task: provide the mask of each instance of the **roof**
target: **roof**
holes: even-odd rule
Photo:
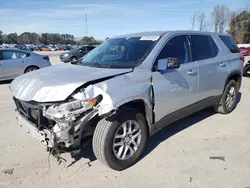
[[[120,38],[135,37],[150,36],[160,36],[166,33],[166,31],[151,31],[147,32],[144,32],[134,33],[122,35],[114,37],[112,38]]]
[[[18,48],[0,48],[0,50],[10,50],[23,51]]]
[[[135,37],[152,36],[161,36],[166,33],[173,33],[171,34],[177,33],[175,34],[180,33],[184,33],[197,34],[214,35],[222,35],[229,36],[228,34],[224,33],[209,32],[201,31],[184,30],[171,30],[173,31],[169,30],[171,31],[155,31],[143,32],[127,34],[113,37],[114,38],[122,38]]]
[[[28,51],[22,50],[18,48],[0,48],[0,51],[4,51],[7,50],[5,51],[12,50],[21,52],[30,53],[34,53],[32,51]]]

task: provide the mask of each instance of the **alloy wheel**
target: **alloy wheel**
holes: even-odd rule
[[[116,157],[120,160],[126,160],[133,156],[134,154],[137,150],[140,144],[141,140],[141,129],[139,125],[136,121],[132,120],[128,120],[119,127],[115,135],[113,142],[113,151]]]

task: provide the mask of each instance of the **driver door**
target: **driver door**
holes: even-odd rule
[[[87,53],[87,47],[82,47],[79,51],[78,59],[79,58],[80,58],[86,55]]]
[[[175,36],[168,41],[160,52],[156,60],[155,64],[156,66],[159,60],[170,58],[177,58],[180,62],[180,67],[176,69],[168,69],[168,68],[164,71],[153,71],[152,75],[153,79],[154,96],[155,104],[155,122],[159,121],[164,117],[168,115],[178,111],[196,102],[197,102],[197,98],[198,66],[197,62],[192,62],[190,52],[190,48],[188,38],[188,36],[184,35]]]

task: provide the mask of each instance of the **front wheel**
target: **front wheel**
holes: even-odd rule
[[[243,75],[247,77],[250,77],[250,64],[249,64],[245,66],[243,70]]]
[[[73,63],[77,61],[77,58],[75,57],[71,57],[70,60],[71,63]]]
[[[223,93],[221,99],[220,103],[214,106],[214,110],[219,113],[223,114],[227,114],[232,112],[235,108],[237,104],[237,99],[238,89],[237,84],[235,80],[230,80],[227,84]]]
[[[99,160],[111,168],[118,171],[123,170],[131,166],[136,163],[142,154],[146,144],[148,136],[148,129],[146,121],[143,115],[136,110],[132,109],[123,109],[118,112],[117,116],[112,119],[103,119],[99,121],[95,130],[93,137],[93,149],[94,153],[98,160]]]

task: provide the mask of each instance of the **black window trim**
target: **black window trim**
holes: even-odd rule
[[[188,42],[188,46],[189,50],[188,49],[189,55],[189,57],[190,61],[188,63],[194,62],[192,60],[191,48],[189,38],[188,36],[190,35],[187,33],[177,33],[179,34],[175,34],[168,38],[157,53],[157,55],[155,57],[153,62],[154,62],[152,65],[152,72],[155,72],[154,68],[157,63],[157,59],[160,53],[165,46],[169,41],[175,37],[181,36],[185,35],[183,36],[186,36]],[[185,64],[187,64],[186,62]]]
[[[196,35],[202,36],[206,36],[212,39],[216,45],[218,50],[218,54],[217,52],[216,56],[209,58],[200,60],[196,60],[196,62],[199,61],[207,60],[208,59],[212,59],[218,57],[221,51],[220,46],[219,48],[219,44],[218,46],[216,39],[215,41],[212,36],[208,34],[196,33],[191,33],[193,34],[189,34],[190,45],[191,53],[191,57],[193,61],[194,58],[192,56],[192,49],[191,40],[191,36],[198,36]],[[211,42],[209,39],[209,43],[212,48],[211,44]]]

